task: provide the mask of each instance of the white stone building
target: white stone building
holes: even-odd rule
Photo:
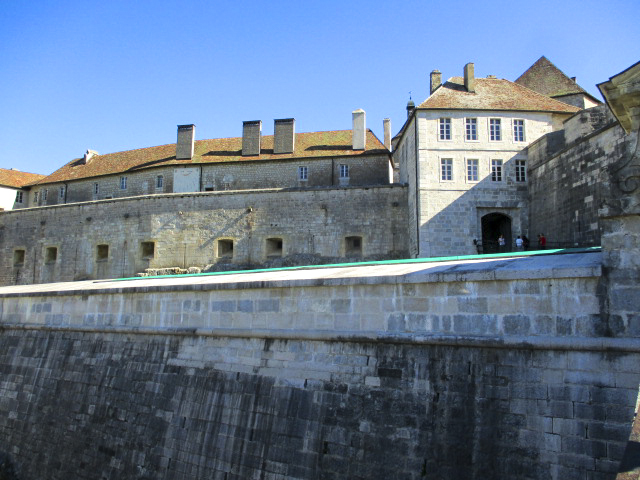
[[[15,169],[0,169],[0,210],[11,210],[19,208],[25,208],[29,206],[29,185],[43,178],[44,175],[35,174],[23,172]]]
[[[415,108],[410,101],[407,121],[394,139],[394,162],[399,165],[399,181],[408,185],[410,254],[419,257],[432,257],[497,251],[498,236],[503,235],[506,241],[505,251],[511,250],[518,235],[532,236],[533,232],[528,232],[527,169],[527,146],[543,135],[562,128],[562,122],[580,109],[536,92],[513,82],[493,77],[474,78],[474,66],[471,62],[464,67],[464,77],[453,77],[441,85],[441,73],[436,70],[431,73],[430,96]]]

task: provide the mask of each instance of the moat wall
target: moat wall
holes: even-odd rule
[[[134,479],[168,478],[273,479],[458,478],[563,479],[614,478],[629,434],[640,376],[640,352],[633,324],[612,330],[607,315],[602,314],[600,252],[570,255],[444,263],[335,268],[127,282],[83,282],[54,286],[8,287],[0,290],[0,371],[0,451],[8,455],[19,479],[107,478]]]

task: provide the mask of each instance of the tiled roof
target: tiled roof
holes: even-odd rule
[[[0,168],[0,185],[16,188],[20,188],[44,178],[46,177],[44,175],[29,173],[11,169],[4,169]]]
[[[530,89],[547,96],[555,97],[573,94],[589,94],[573,80],[566,75],[545,57],[543,56],[518,78],[515,82]]]
[[[488,78],[475,78],[475,93],[469,93],[464,86],[464,81],[462,77],[452,77],[437,89],[434,93],[418,106],[419,109],[448,109],[508,111],[533,111],[559,113],[576,113],[581,109],[569,105],[533,91],[523,86],[504,79]]]
[[[42,184],[83,179],[100,176],[132,172],[148,168],[178,165],[205,164],[239,162],[282,160],[322,157],[333,157],[384,154],[390,153],[371,131],[367,130],[365,150],[352,150],[352,130],[303,133],[295,134],[294,152],[287,154],[273,154],[273,136],[261,136],[261,155],[242,156],[242,137],[201,140],[195,141],[193,159],[176,160],[176,143],[164,145],[101,155],[94,155],[86,165],[82,159],[75,159],[37,183]]]

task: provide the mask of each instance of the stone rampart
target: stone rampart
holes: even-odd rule
[[[129,277],[150,268],[225,266],[229,269],[275,265],[280,266],[315,263],[334,263],[339,259],[378,259],[406,257],[408,248],[405,230],[407,222],[406,186],[387,186],[167,194],[97,201],[20,210],[0,214],[0,285],[70,281],[84,279]]]
[[[19,479],[106,478],[337,479],[408,478],[613,479],[630,429],[640,375],[639,332],[631,328],[611,329],[607,315],[602,316],[601,253],[434,263],[411,262],[386,265],[339,267],[125,281],[101,281],[0,288],[0,452],[7,454]]]

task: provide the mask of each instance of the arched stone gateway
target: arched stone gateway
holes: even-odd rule
[[[505,239],[505,251],[511,251],[512,240],[511,227],[512,221],[509,216],[499,213],[494,212],[483,216],[481,220],[482,232],[482,239],[483,253],[495,253],[499,252],[498,239],[500,235],[503,235]]]

